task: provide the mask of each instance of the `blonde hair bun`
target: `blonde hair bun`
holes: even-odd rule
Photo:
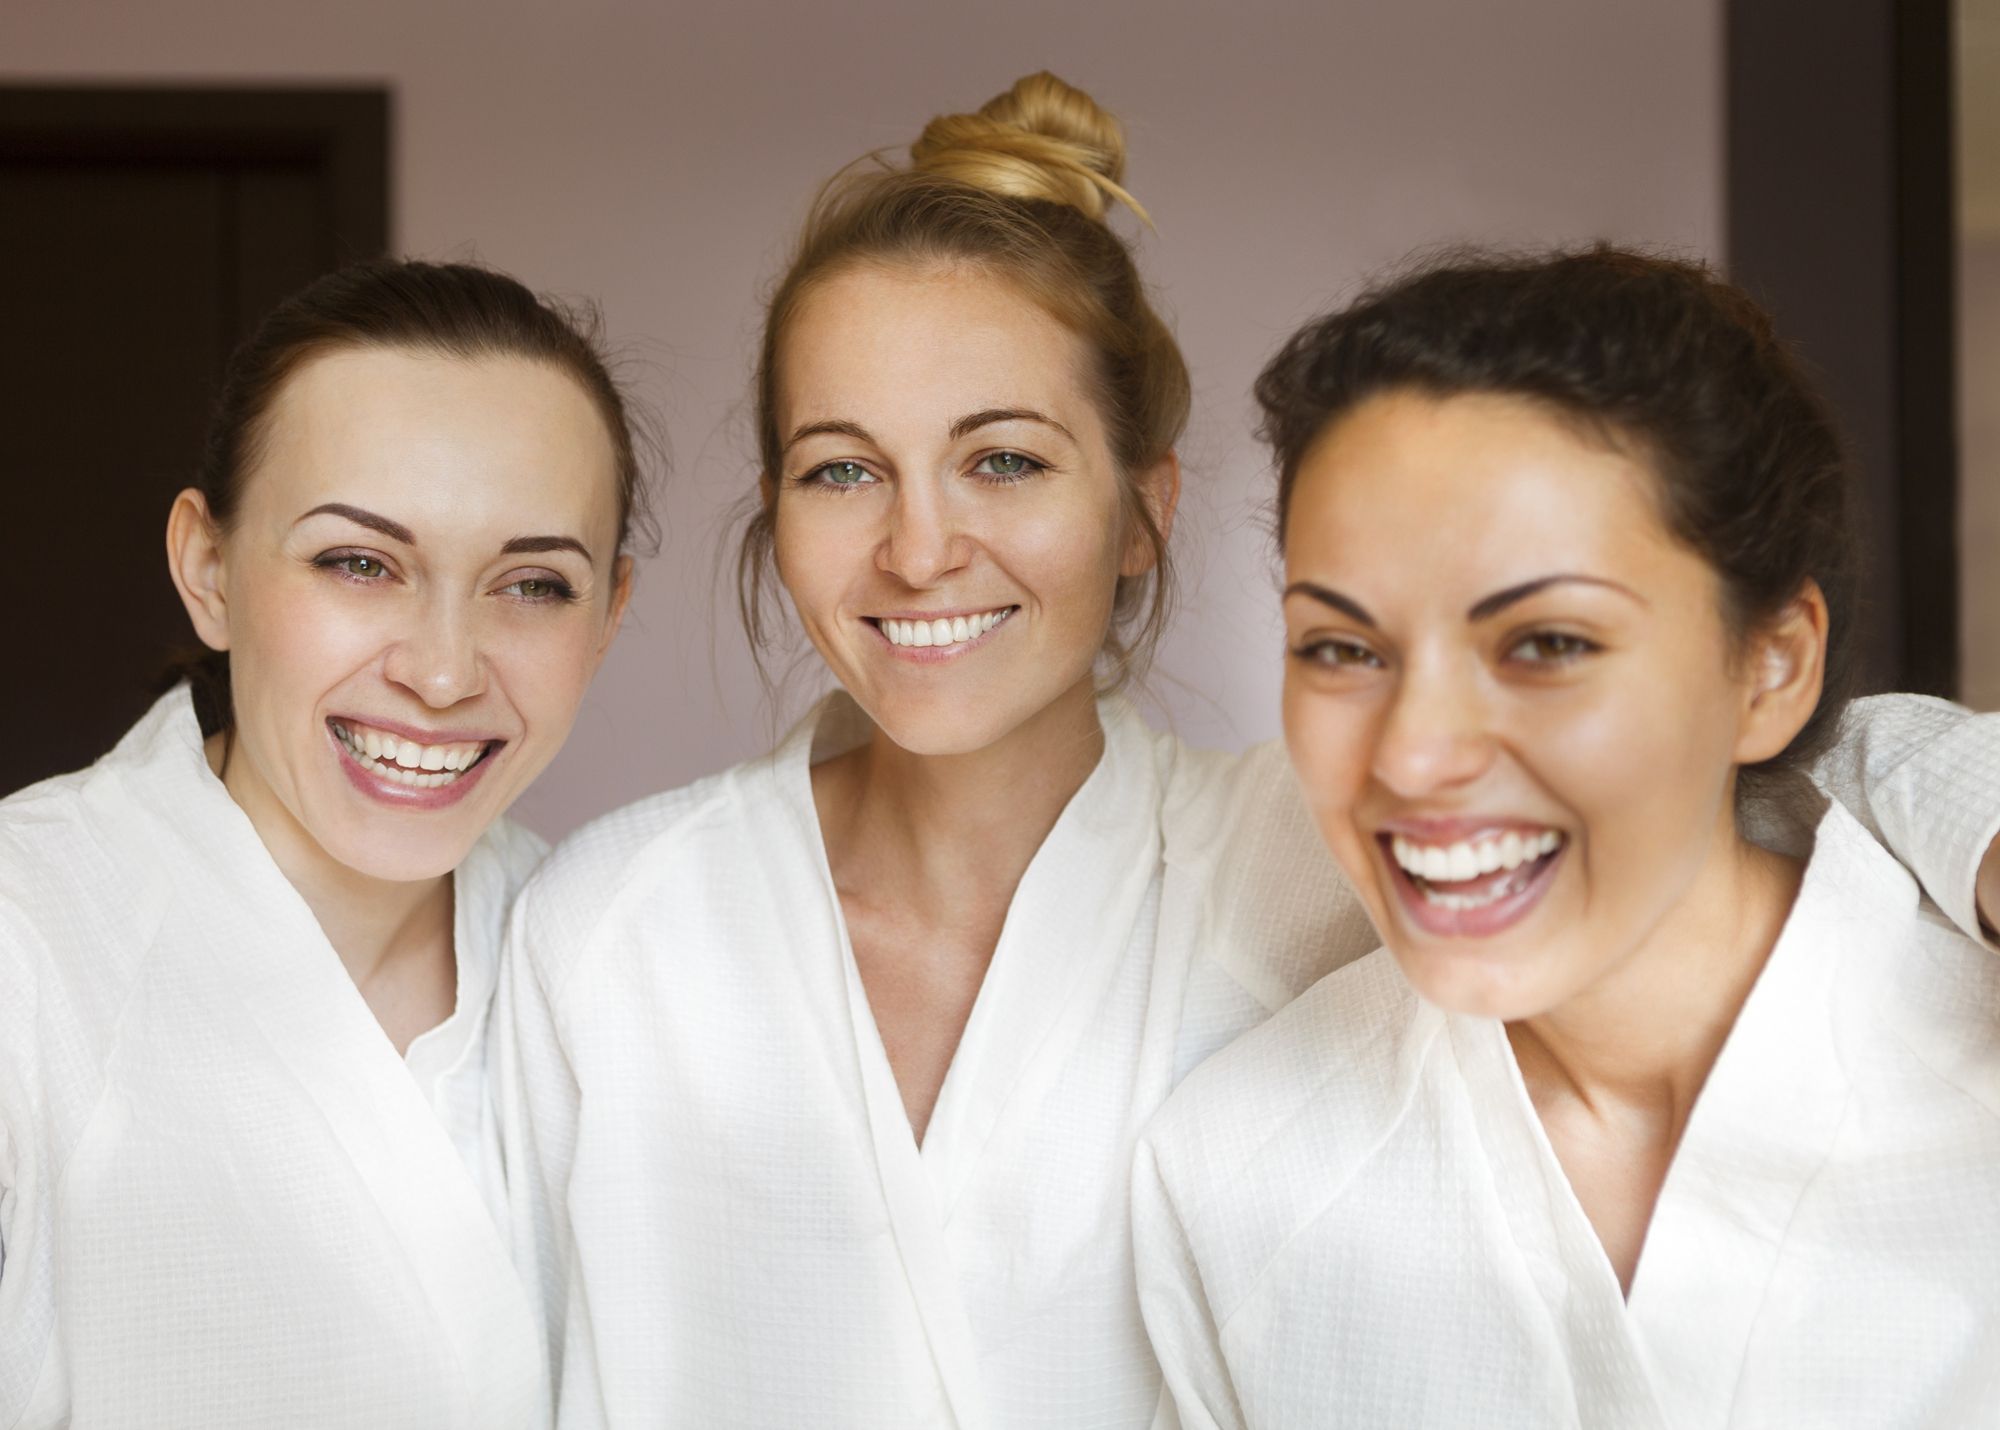
[[[973,113],[934,117],[910,151],[913,169],[1003,197],[1054,202],[1076,209],[1102,223],[1112,202],[1123,204],[1148,224],[1148,214],[1122,186],[1126,145],[1121,124],[1085,93],[1044,70],[1024,77]]]

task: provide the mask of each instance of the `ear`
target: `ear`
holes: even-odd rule
[[[212,650],[225,651],[230,648],[226,570],[220,535],[211,517],[203,494],[192,488],[180,491],[171,508],[165,534],[169,571],[199,639]]]
[[[1170,538],[1180,490],[1181,469],[1177,453],[1172,451],[1135,477],[1135,487],[1140,500],[1144,503],[1164,546]],[[1140,576],[1156,565],[1156,552],[1137,525],[1128,537],[1127,547],[1120,565],[1120,575],[1126,577]]]
[[[597,652],[597,659],[601,662],[621,627],[634,588],[635,562],[631,555],[619,555],[614,564],[613,587],[609,611]]]
[[[1735,755],[1737,762],[1750,765],[1780,753],[1809,720],[1818,704],[1824,679],[1829,620],[1825,598],[1816,583],[1811,580],[1771,623],[1753,637],[1746,655],[1748,680]]]

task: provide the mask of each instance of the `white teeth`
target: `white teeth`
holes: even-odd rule
[[[478,762],[486,747],[481,743],[422,746],[364,727],[357,731],[335,721],[332,728],[343,744],[370,772],[394,782],[415,788],[435,788],[452,781]]]
[[[896,646],[921,648],[954,646],[977,638],[990,631],[1008,615],[1012,607],[975,615],[917,620],[882,618],[876,621],[883,634]]]
[[[1516,869],[1555,851],[1565,839],[1559,831],[1545,830],[1538,834],[1511,830],[1500,836],[1491,836],[1475,841],[1461,841],[1447,846],[1421,845],[1399,834],[1391,839],[1391,852],[1399,867],[1428,883],[1459,883],[1499,871]]]

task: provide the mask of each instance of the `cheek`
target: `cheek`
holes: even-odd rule
[[[1283,697],[1283,724],[1287,747],[1307,802],[1329,843],[1337,845],[1350,828],[1366,783],[1372,735],[1377,724],[1372,705],[1348,693],[1337,697],[1313,688],[1310,678],[1299,674],[1295,665],[1286,672]]]

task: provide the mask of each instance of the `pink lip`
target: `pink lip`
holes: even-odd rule
[[[385,778],[363,767],[328,724],[326,734],[344,775],[359,792],[381,803],[400,810],[426,812],[449,808],[466,798],[490,766],[503,756],[505,745],[501,743],[490,749],[468,770],[446,784],[430,788],[411,787]],[[425,743],[469,743],[478,736],[428,740],[408,727],[360,722]]]
[[[1419,843],[1444,844],[1475,840],[1486,835],[1501,835],[1510,831],[1539,833],[1553,826],[1545,823],[1498,816],[1407,816],[1383,821],[1377,828],[1378,835],[1401,835]]]
[[[1568,841],[1533,867],[1534,871],[1528,885],[1516,892],[1474,909],[1452,910],[1431,904],[1417,887],[1411,876],[1395,861],[1384,840],[1378,841],[1378,857],[1383,860],[1402,907],[1412,922],[1425,933],[1441,938],[1485,938],[1499,933],[1526,919],[1547,893],[1571,846]],[[1477,826],[1480,830],[1493,828],[1490,822]]]
[[[913,610],[878,612],[863,618],[873,622],[889,619],[909,620],[913,621],[920,620],[952,619],[986,614],[996,611],[1010,611],[1018,609],[1018,603],[1000,603],[973,608],[963,608],[922,612]]]

